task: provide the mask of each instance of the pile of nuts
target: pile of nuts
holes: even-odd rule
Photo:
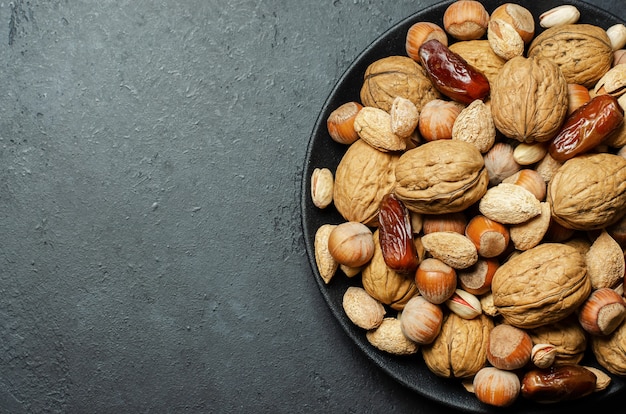
[[[315,234],[315,257],[321,278],[327,284],[340,275],[361,280],[346,289],[342,303],[347,316],[377,349],[396,355],[421,354],[427,367],[438,376],[457,379],[483,403],[495,406],[511,406],[519,396],[545,404],[579,398],[607,388],[613,375],[626,376],[626,304],[624,296],[626,233],[626,27],[620,23],[607,29],[579,22],[580,12],[568,4],[547,11],[538,18],[544,30],[537,36],[531,11],[515,3],[505,3],[489,13],[479,1],[457,0],[445,10],[442,27],[430,22],[416,22],[406,33],[406,56],[394,55],[372,62],[365,73],[359,101],[346,102],[334,110],[327,119],[328,137],[347,147],[336,170],[316,167],[311,178],[311,197],[316,208],[334,206],[346,222],[322,225]],[[601,368],[580,365],[586,350],[593,354]]]

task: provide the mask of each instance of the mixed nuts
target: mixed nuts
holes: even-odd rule
[[[506,2],[489,13],[479,1],[457,0],[445,11],[443,27],[431,22],[417,22],[406,32],[406,56],[386,56],[371,63],[365,72],[358,102],[346,102],[334,110],[327,119],[328,136],[347,148],[335,171],[317,165],[311,177],[311,195],[315,208],[323,209],[333,205],[346,222],[322,225],[315,236],[315,260],[325,285],[341,274],[354,280],[342,298],[345,313],[377,350],[400,356],[419,354],[434,375],[460,380],[483,404],[508,407],[520,397],[546,404],[588,396],[609,387],[612,375],[626,376],[626,303],[624,295],[626,236],[626,50],[626,25],[607,28],[578,22],[581,13],[572,5],[562,5],[537,16],[542,32],[536,35],[534,16],[521,5]],[[594,355],[600,367],[582,366],[584,352]]]

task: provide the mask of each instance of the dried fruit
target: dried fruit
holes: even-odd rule
[[[619,104],[616,98],[610,95],[598,95],[579,108],[567,118],[561,130],[551,143],[549,147],[549,153],[555,160],[563,162],[575,156],[589,151],[599,144],[622,124],[624,117],[624,111]]]
[[[582,366],[572,365],[564,365],[566,366],[552,367],[545,369],[536,369],[526,372],[522,380],[521,391],[521,395],[528,399],[542,403],[552,403],[566,401],[581,398],[590,394],[595,390],[596,384],[596,376],[590,371]]]
[[[411,228],[410,214],[408,210],[401,201],[397,199],[395,195],[390,193],[384,196],[381,202],[379,210],[379,234],[381,250],[386,264],[393,270],[400,273],[409,273],[415,271],[419,263],[419,259],[415,245],[413,242],[413,232]]]
[[[419,50],[419,54],[421,62],[428,76],[434,85],[442,94],[447,96],[452,99],[462,103],[468,104],[477,99],[485,99],[489,94],[490,90],[490,86],[487,78],[468,63],[459,55],[451,51],[448,47],[437,40],[433,39],[428,41],[421,46]]]

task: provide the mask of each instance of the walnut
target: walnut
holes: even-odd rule
[[[536,328],[527,330],[532,339],[534,344],[550,344],[556,348],[556,353],[554,365],[560,365],[577,364],[583,359],[587,344],[587,334],[574,317],[569,317],[561,321]]]
[[[371,260],[362,270],[362,283],[363,287],[370,296],[384,304],[388,305],[395,310],[402,310],[406,304],[418,291],[414,281],[414,277],[401,274],[394,271],[387,266],[384,260],[379,240],[379,230],[375,230],[374,235],[375,248],[374,254]]]
[[[611,373],[621,376],[626,376],[626,345],[626,323],[622,323],[613,333],[607,336],[597,335],[592,335],[590,338],[591,349],[599,364]]]
[[[336,170],[333,194],[334,205],[340,214],[348,221],[356,221],[373,226],[377,226],[378,220],[378,208],[383,196],[391,191],[395,183],[394,169],[399,156],[394,153],[385,153],[374,148],[360,139],[351,145],[343,156]]]
[[[492,318],[484,314],[472,319],[464,319],[454,313],[450,313],[445,316],[440,333],[431,344],[422,346],[422,355],[427,366],[433,373],[441,377],[466,378],[473,376],[487,363],[487,347],[489,335],[494,326]]]
[[[495,272],[491,286],[494,304],[507,323],[522,328],[533,328],[560,321],[573,313],[584,301],[591,292],[591,285],[587,272],[584,256],[573,247],[558,243],[543,243],[513,257],[501,265]]]
[[[497,75],[503,66],[506,60],[498,56],[491,47],[488,40],[469,40],[467,41],[460,41],[450,45],[449,49],[463,57],[466,61],[485,75],[492,86]]]
[[[528,57],[545,58],[549,59],[558,65],[568,83],[585,85],[588,89],[593,87],[600,78],[611,68],[614,56],[611,42],[605,30],[598,26],[587,24],[568,24],[549,28],[534,39],[528,49]]]
[[[364,75],[364,81],[360,93],[361,102],[365,106],[377,107],[389,112],[396,97],[400,96],[413,102],[419,111],[429,100],[441,98],[441,94],[437,91],[421,66],[411,58],[404,56],[390,56],[378,60],[369,65]]]
[[[580,155],[565,162],[555,173],[548,186],[547,201],[551,203],[553,220],[565,227],[577,230],[589,230],[603,228],[616,222],[624,215],[626,204],[626,159],[616,155],[605,153]]]
[[[547,59],[526,58],[518,56],[505,63],[495,80],[491,92],[491,107],[495,125],[498,130],[508,137],[525,143],[546,142],[552,138],[558,133],[567,114],[568,104],[567,82],[556,64]]]
[[[462,211],[480,199],[486,193],[489,179],[482,155],[473,144],[458,140],[436,140],[421,145],[404,153],[399,159],[396,165],[396,184],[394,191],[399,200],[404,202],[408,209],[417,213],[430,214],[442,214]]]

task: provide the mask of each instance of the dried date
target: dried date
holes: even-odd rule
[[[620,126],[624,118],[624,112],[616,98],[610,95],[598,95],[579,108],[567,118],[561,130],[551,143],[549,147],[549,153],[556,161],[563,162],[579,154],[587,152],[599,144],[608,136]]]
[[[535,369],[527,372],[522,379],[521,390],[521,395],[528,399],[542,403],[552,403],[570,400],[580,398],[591,394],[595,389],[597,379],[594,373],[584,367],[577,365],[563,365],[557,367],[553,366],[546,369]]]
[[[428,76],[438,91],[456,101],[466,104],[470,103],[477,99],[482,100],[488,96],[490,92],[490,85],[486,76],[480,72],[459,55],[451,50],[445,45],[436,39],[432,39],[424,43],[419,50],[419,55],[422,65],[426,71]]]
[[[412,229],[409,211],[406,206],[391,193],[384,196],[381,202],[379,210],[379,240],[384,260],[388,267],[399,273],[410,273],[415,271],[419,263],[418,253],[412,238]]]

